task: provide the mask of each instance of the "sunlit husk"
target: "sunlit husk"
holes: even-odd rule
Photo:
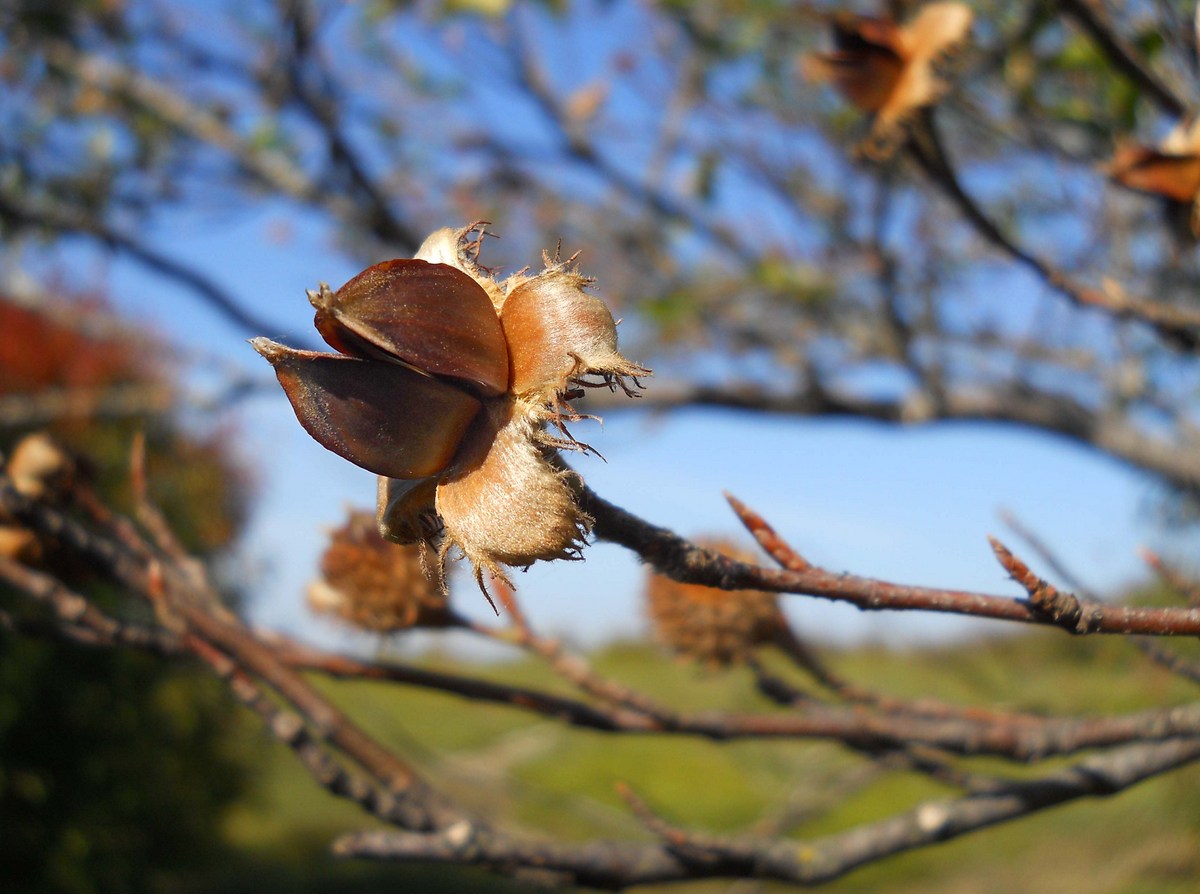
[[[76,463],[67,451],[45,432],[35,432],[21,438],[13,448],[7,461],[6,470],[14,488],[25,496],[35,499],[52,498],[59,495],[70,483],[76,472]]]
[[[904,66],[898,28],[889,20],[841,14],[833,19],[835,52],[805,57],[804,68],[806,76],[813,80],[828,80],[856,107],[867,112],[876,112],[885,105],[895,89]]]
[[[484,571],[504,578],[502,565],[525,567],[538,560],[577,558],[592,521],[578,507],[566,473],[553,467],[535,441],[536,423],[514,402],[492,407],[488,420],[481,419],[464,450],[478,457],[463,474],[445,480],[437,487],[436,508],[445,526],[442,555],[457,547],[473,565],[480,580]]]
[[[70,503],[76,487],[87,479],[86,467],[47,432],[39,431],[25,435],[13,446],[2,468],[12,487],[19,493],[31,499],[62,505]],[[39,536],[0,509],[0,557],[29,565],[55,564],[58,572],[74,573],[82,570],[77,563],[63,563],[63,551],[51,537]]]
[[[626,359],[618,352],[615,320],[604,302],[583,290],[591,280],[566,266],[548,261],[547,270],[512,286],[503,305],[500,318],[510,350],[512,392],[531,400],[552,401],[565,392],[572,381],[585,382],[589,378],[619,382],[650,374],[645,368]]]
[[[692,584],[684,584],[656,574],[648,574],[646,586],[646,606],[657,640],[682,657],[711,666],[724,666],[742,661],[754,647],[774,641],[785,627],[776,594],[760,591],[728,591]],[[705,540],[702,545],[743,561],[753,561],[753,557],[724,541]]]
[[[487,293],[495,309],[499,309],[504,299],[504,291],[488,270],[478,263],[479,246],[487,224],[481,221],[467,227],[455,229],[447,228],[439,229],[426,238],[413,257],[436,264],[445,264],[456,268],[470,277]]]
[[[16,525],[0,524],[0,557],[25,564],[35,564],[43,556],[42,546],[32,531]]]
[[[1108,173],[1114,180],[1131,189],[1164,196],[1179,203],[1191,203],[1200,189],[1200,119],[1185,120],[1175,126],[1155,148],[1127,142],[1118,146],[1108,167]]]
[[[1173,231],[1200,239],[1200,161],[1200,119],[1185,119],[1177,124],[1155,148],[1127,141],[1118,145],[1106,169],[1108,174],[1116,183],[1136,191],[1165,198],[1169,201],[1165,209]]]
[[[1126,145],[1118,147],[1109,166],[1109,173],[1113,180],[1126,187],[1141,192],[1162,196],[1178,203],[1191,203],[1200,189],[1200,155],[1171,155],[1151,148],[1138,145]]]
[[[885,160],[904,142],[907,124],[917,110],[937,103],[948,86],[936,70],[936,63],[959,48],[968,38],[973,16],[970,8],[958,2],[936,2],[923,6],[909,22],[899,26],[885,19],[839,15],[834,24],[838,51],[805,58],[803,68],[808,77],[831,80],[849,101],[873,115],[870,133],[858,150],[874,160]]]
[[[376,531],[395,543],[438,544],[441,563],[457,549],[472,563],[481,586],[487,573],[505,579],[505,566],[525,567],[539,560],[578,558],[592,521],[577,505],[577,476],[551,462],[554,447],[586,448],[568,433],[564,424],[583,418],[570,406],[586,386],[620,387],[630,394],[649,370],[624,358],[617,349],[616,325],[605,303],[583,291],[590,281],[567,263],[546,257],[546,269],[532,277],[521,273],[500,283],[477,261],[484,225],[435,231],[421,246],[416,259],[384,262],[366,270],[335,293],[326,287],[310,293],[320,333],[341,355],[294,350],[262,338],[251,343],[272,363],[302,425],[320,444],[379,476]],[[313,599],[322,607],[333,608],[341,597],[327,582],[314,586]],[[552,425],[562,437],[546,432]]]
[[[442,530],[442,524],[436,512],[435,503],[437,478],[405,480],[379,476],[377,483],[377,524],[380,534],[387,539],[400,544],[409,544],[419,542],[432,542]]]
[[[445,594],[440,582],[429,574],[422,555],[424,544],[402,546],[383,540],[376,528],[375,520],[369,512],[352,512],[344,525],[333,532],[321,562],[321,577],[308,588],[308,604],[313,611],[334,616],[358,628],[383,633],[421,626],[443,626],[449,615]]]

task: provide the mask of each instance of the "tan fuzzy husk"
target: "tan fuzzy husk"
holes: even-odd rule
[[[1200,191],[1200,118],[1181,121],[1155,148],[1131,142],[1119,142],[1107,167],[1107,172],[1114,181],[1133,190],[1163,197],[1178,206],[1190,206],[1190,228],[1192,236],[1200,236],[1200,205],[1196,202]]]
[[[49,435],[43,432],[34,432],[23,437],[13,448],[4,467],[14,489],[25,496],[40,500],[60,501],[66,498],[78,471],[75,460]],[[0,557],[27,564],[38,564],[46,558],[46,547],[34,533],[0,512]]]
[[[1159,145],[1160,151],[1165,154],[1180,156],[1194,156],[1200,154],[1200,117],[1193,120],[1185,119],[1177,124],[1163,139]]]
[[[624,358],[617,349],[616,323],[604,302],[583,290],[592,282],[567,261],[545,255],[545,269],[536,275],[516,274],[498,285],[477,259],[482,227],[477,225],[459,230],[443,229],[428,238],[416,256],[429,261],[452,264],[481,283],[498,308],[511,361],[510,396],[489,402],[456,456],[451,471],[437,485],[435,507],[444,527],[440,554],[443,561],[456,548],[471,562],[482,586],[484,571],[507,581],[502,566],[526,567],[535,561],[578,557],[592,522],[579,508],[570,485],[572,474],[555,467],[547,458],[547,445],[583,448],[568,433],[565,441],[550,437],[541,427],[550,420],[565,433],[562,422],[578,419],[568,402],[579,385],[609,385],[633,393],[627,381],[651,374],[649,370]],[[388,529],[381,501],[381,529]]]
[[[374,517],[369,512],[352,512],[346,523],[333,532],[321,563],[321,577],[310,586],[307,594],[309,607],[315,612],[332,615],[358,628],[383,633],[421,626],[443,626],[448,620],[448,607],[440,578],[428,574],[423,555],[425,544],[402,546],[384,540],[377,531]]]
[[[442,526],[435,509],[435,501],[437,480],[433,478],[411,480],[395,479],[379,476],[377,480],[377,524],[379,532],[385,539],[401,545],[433,541],[440,532]]]
[[[445,527],[442,558],[457,547],[471,563],[482,586],[484,570],[507,581],[501,565],[525,567],[538,560],[578,558],[592,520],[579,509],[568,481],[572,473],[554,468],[535,441],[539,428],[526,405],[516,400],[489,408],[491,417],[475,434],[475,443],[466,446],[466,452],[482,456],[476,461],[464,463],[470,470],[442,482],[437,489],[436,507]]]
[[[295,351],[259,338],[251,342],[275,367],[301,422],[317,441],[344,458],[378,474],[376,535],[396,543],[438,545],[441,567],[455,550],[471,561],[481,587],[486,572],[506,581],[505,567],[526,567],[539,560],[579,558],[592,522],[577,504],[578,475],[557,464],[555,448],[588,449],[566,430],[566,423],[586,419],[570,405],[589,387],[619,388],[631,396],[649,370],[619,354],[615,321],[605,303],[585,291],[592,281],[574,268],[574,259],[545,256],[545,269],[533,275],[517,274],[500,283],[478,259],[487,224],[479,222],[463,228],[437,230],[422,243],[414,258],[427,263],[410,266],[405,258],[379,262],[334,294],[327,288],[311,293],[318,330],[337,354]],[[464,341],[485,323],[493,332],[498,321],[504,350],[487,376],[461,376],[460,370],[479,370],[478,355],[468,346],[456,354],[437,340],[446,332]],[[443,265],[467,275],[484,290],[497,316],[493,320],[485,304],[455,300],[475,291],[461,279],[446,299],[415,291],[413,270],[430,283],[441,282],[450,270],[427,271],[427,264]],[[346,588],[327,578],[314,584],[310,596],[316,608],[350,618]],[[399,327],[387,301],[402,302],[405,309],[414,309],[415,325]],[[356,283],[368,288],[373,268],[386,277],[387,289],[341,294]],[[462,426],[448,425],[447,395]],[[423,374],[424,380],[401,378],[397,369]]]
[[[49,435],[43,432],[35,432],[22,438],[13,449],[8,461],[6,470],[16,490],[26,496],[37,499],[59,494],[67,487],[75,472],[75,462],[66,451]]]
[[[678,655],[711,666],[724,666],[741,662],[753,647],[772,641],[785,626],[776,594],[762,591],[728,591],[692,584],[684,584],[659,575],[649,574],[646,586],[647,612],[658,640]],[[724,541],[707,540],[700,544],[740,560],[753,561],[753,557]]]
[[[36,564],[41,558],[43,553],[41,545],[33,531],[14,525],[0,524],[0,557],[25,564]]]
[[[882,160],[888,158],[903,139],[903,130],[915,110],[935,104],[950,87],[934,68],[938,61],[956,50],[968,37],[973,18],[972,10],[960,2],[929,3],[921,8],[910,22],[900,28],[899,37],[904,49],[904,67],[891,97],[876,114],[871,135],[862,148],[866,156]]]
[[[604,302],[583,290],[592,281],[570,266],[547,259],[547,269],[540,274],[517,282],[507,281],[508,293],[501,311],[501,321],[510,350],[511,386],[515,394],[530,400],[554,404],[572,382],[580,384],[620,384],[629,392],[624,380],[650,375],[647,369],[626,359],[618,352],[615,320]]]

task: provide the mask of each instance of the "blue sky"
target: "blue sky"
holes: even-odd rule
[[[826,567],[911,583],[949,586],[1020,595],[992,558],[985,536],[1006,534],[996,512],[1005,507],[1041,534],[1086,581],[1101,591],[1113,591],[1144,573],[1134,550],[1143,543],[1160,544],[1164,535],[1152,523],[1153,484],[1142,475],[1061,439],[994,426],[955,424],[905,430],[864,422],[779,418],[716,410],[690,410],[664,416],[633,410],[609,414],[603,427],[586,436],[608,459],[580,458],[575,464],[598,493],[649,520],[691,535],[739,533],[721,493],[727,489],[761,513],[807,558]],[[371,642],[344,636],[307,616],[302,597],[322,547],[325,530],[341,522],[347,506],[367,507],[373,502],[374,478],[318,446],[299,428],[282,393],[270,390],[237,409],[242,450],[257,470],[258,499],[241,555],[241,568],[252,577],[250,609],[255,621],[334,645],[370,648]],[[279,330],[305,331],[312,319],[303,290],[324,278],[336,286],[357,272],[326,243],[320,229],[266,208],[260,215],[223,222],[184,215],[165,216],[153,241],[255,299],[257,312],[279,322]],[[590,547],[586,562],[542,565],[515,578],[528,611],[547,629],[587,644],[644,630],[639,601],[642,573],[631,555],[609,544]],[[236,330],[189,294],[126,261],[86,253],[82,276],[107,283],[119,309],[158,329],[176,346],[200,349],[213,359],[193,367],[191,378],[203,390],[221,377],[205,374],[228,363],[269,381],[271,372]],[[867,638],[900,646],[988,628],[928,614],[868,614],[791,595],[785,603],[801,628],[819,641],[845,643]],[[456,595],[463,609],[486,618],[488,608],[464,575]]]
[[[608,459],[580,458],[575,464],[598,493],[651,521],[691,535],[736,533],[738,527],[721,494],[727,489],[761,513],[804,555],[825,567],[906,582],[1020,595],[993,559],[985,536],[1005,535],[996,511],[1006,507],[1053,545],[1067,564],[1098,590],[1113,592],[1143,574],[1135,548],[1162,544],[1165,534],[1152,524],[1153,485],[1146,477],[1062,440],[993,426],[960,424],[905,430],[858,422],[770,418],[722,411],[686,411],[663,417],[633,410],[610,414],[602,431],[576,431]],[[147,238],[152,245],[196,267],[252,302],[254,312],[278,324],[277,332],[238,332],[189,293],[125,260],[80,247],[74,254],[73,280],[105,288],[121,311],[159,330],[184,353],[197,348],[203,355],[189,364],[188,380],[202,392],[223,381],[230,367],[271,381],[270,370],[245,342],[249,336],[311,330],[311,311],[303,291],[323,279],[337,286],[358,272],[318,222],[281,204],[263,203],[255,213],[171,211],[159,215]],[[339,524],[347,507],[373,504],[374,478],[319,447],[302,432],[280,391],[272,390],[237,409],[243,451],[258,474],[258,500],[242,553],[242,570],[252,576],[250,611],[258,622],[333,644],[370,645],[339,636],[306,615],[302,594],[315,569],[327,528]],[[516,579],[527,608],[546,628],[588,643],[641,632],[641,571],[627,552],[599,543],[588,550],[586,562],[538,566]],[[789,612],[817,641],[850,642],[868,638],[901,645],[978,630],[969,623],[927,615],[865,614],[799,597],[786,597]],[[488,606],[465,578],[458,587],[460,605],[485,618]],[[510,122],[528,119],[507,107],[503,116]],[[506,259],[513,270],[537,258]],[[1011,284],[1018,292],[1028,280],[1014,275]]]

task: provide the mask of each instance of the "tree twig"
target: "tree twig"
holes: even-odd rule
[[[370,831],[346,835],[334,844],[340,855],[406,862],[452,863],[483,866],[510,875],[527,866],[564,874],[577,884],[613,889],[692,878],[744,877],[779,880],[808,885],[826,882],[893,855],[957,837],[1082,798],[1110,796],[1140,782],[1200,759],[1200,741],[1187,740],[1128,746],[1108,754],[1087,759],[1034,780],[1013,783],[997,791],[971,794],[957,799],[927,802],[883,821],[860,826],[848,832],[808,841],[750,837],[730,838],[690,832],[661,821],[647,808],[643,815],[663,841],[653,844],[629,841],[592,841],[580,844],[492,835],[454,841],[449,836]]]
[[[1128,77],[1141,91],[1147,95],[1166,113],[1175,117],[1183,117],[1188,113],[1190,106],[1181,96],[1142,59],[1136,48],[1119,34],[1108,20],[1101,3],[1096,0],[1060,0],[1061,9],[1085,30],[1105,53],[1113,64]]]
[[[768,569],[740,562],[697,546],[670,531],[651,524],[601,498],[587,487],[583,489],[581,504],[595,521],[594,535],[633,550],[656,570],[676,580],[724,589],[757,589],[802,594],[852,604],[862,610],[920,610],[1031,624],[1055,623],[1029,601],[959,590],[905,585],[812,567],[801,571]],[[1083,603],[1079,611],[1088,618],[1086,632],[1122,635],[1193,636],[1200,634],[1200,609],[1146,608]]]
[[[921,119],[922,125],[907,144],[912,156],[932,181],[950,198],[981,236],[1037,275],[1050,287],[1078,306],[1098,308],[1118,320],[1135,320],[1148,324],[1169,343],[1188,351],[1200,346],[1200,313],[1188,308],[1132,298],[1114,285],[1102,290],[1078,283],[1049,261],[1027,250],[1003,232],[963,187],[943,148],[932,111],[926,110]]]

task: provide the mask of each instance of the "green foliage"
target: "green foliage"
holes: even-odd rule
[[[224,808],[245,783],[248,740],[230,737],[231,706],[222,686],[212,679],[167,669],[159,659],[125,652],[95,651],[36,641],[2,632],[0,642],[0,782],[0,870],[7,891],[57,891],[81,894],[162,890],[169,881],[210,862],[222,847],[214,828]]]
[[[1072,33],[1064,42],[1059,53],[1042,58],[1038,78],[1047,85],[1044,95],[1045,106],[1041,111],[1056,120],[1092,129],[1099,139],[1108,139],[1115,133],[1127,133],[1135,128],[1140,95],[1128,79],[1113,70],[1108,60],[1087,36]]]

